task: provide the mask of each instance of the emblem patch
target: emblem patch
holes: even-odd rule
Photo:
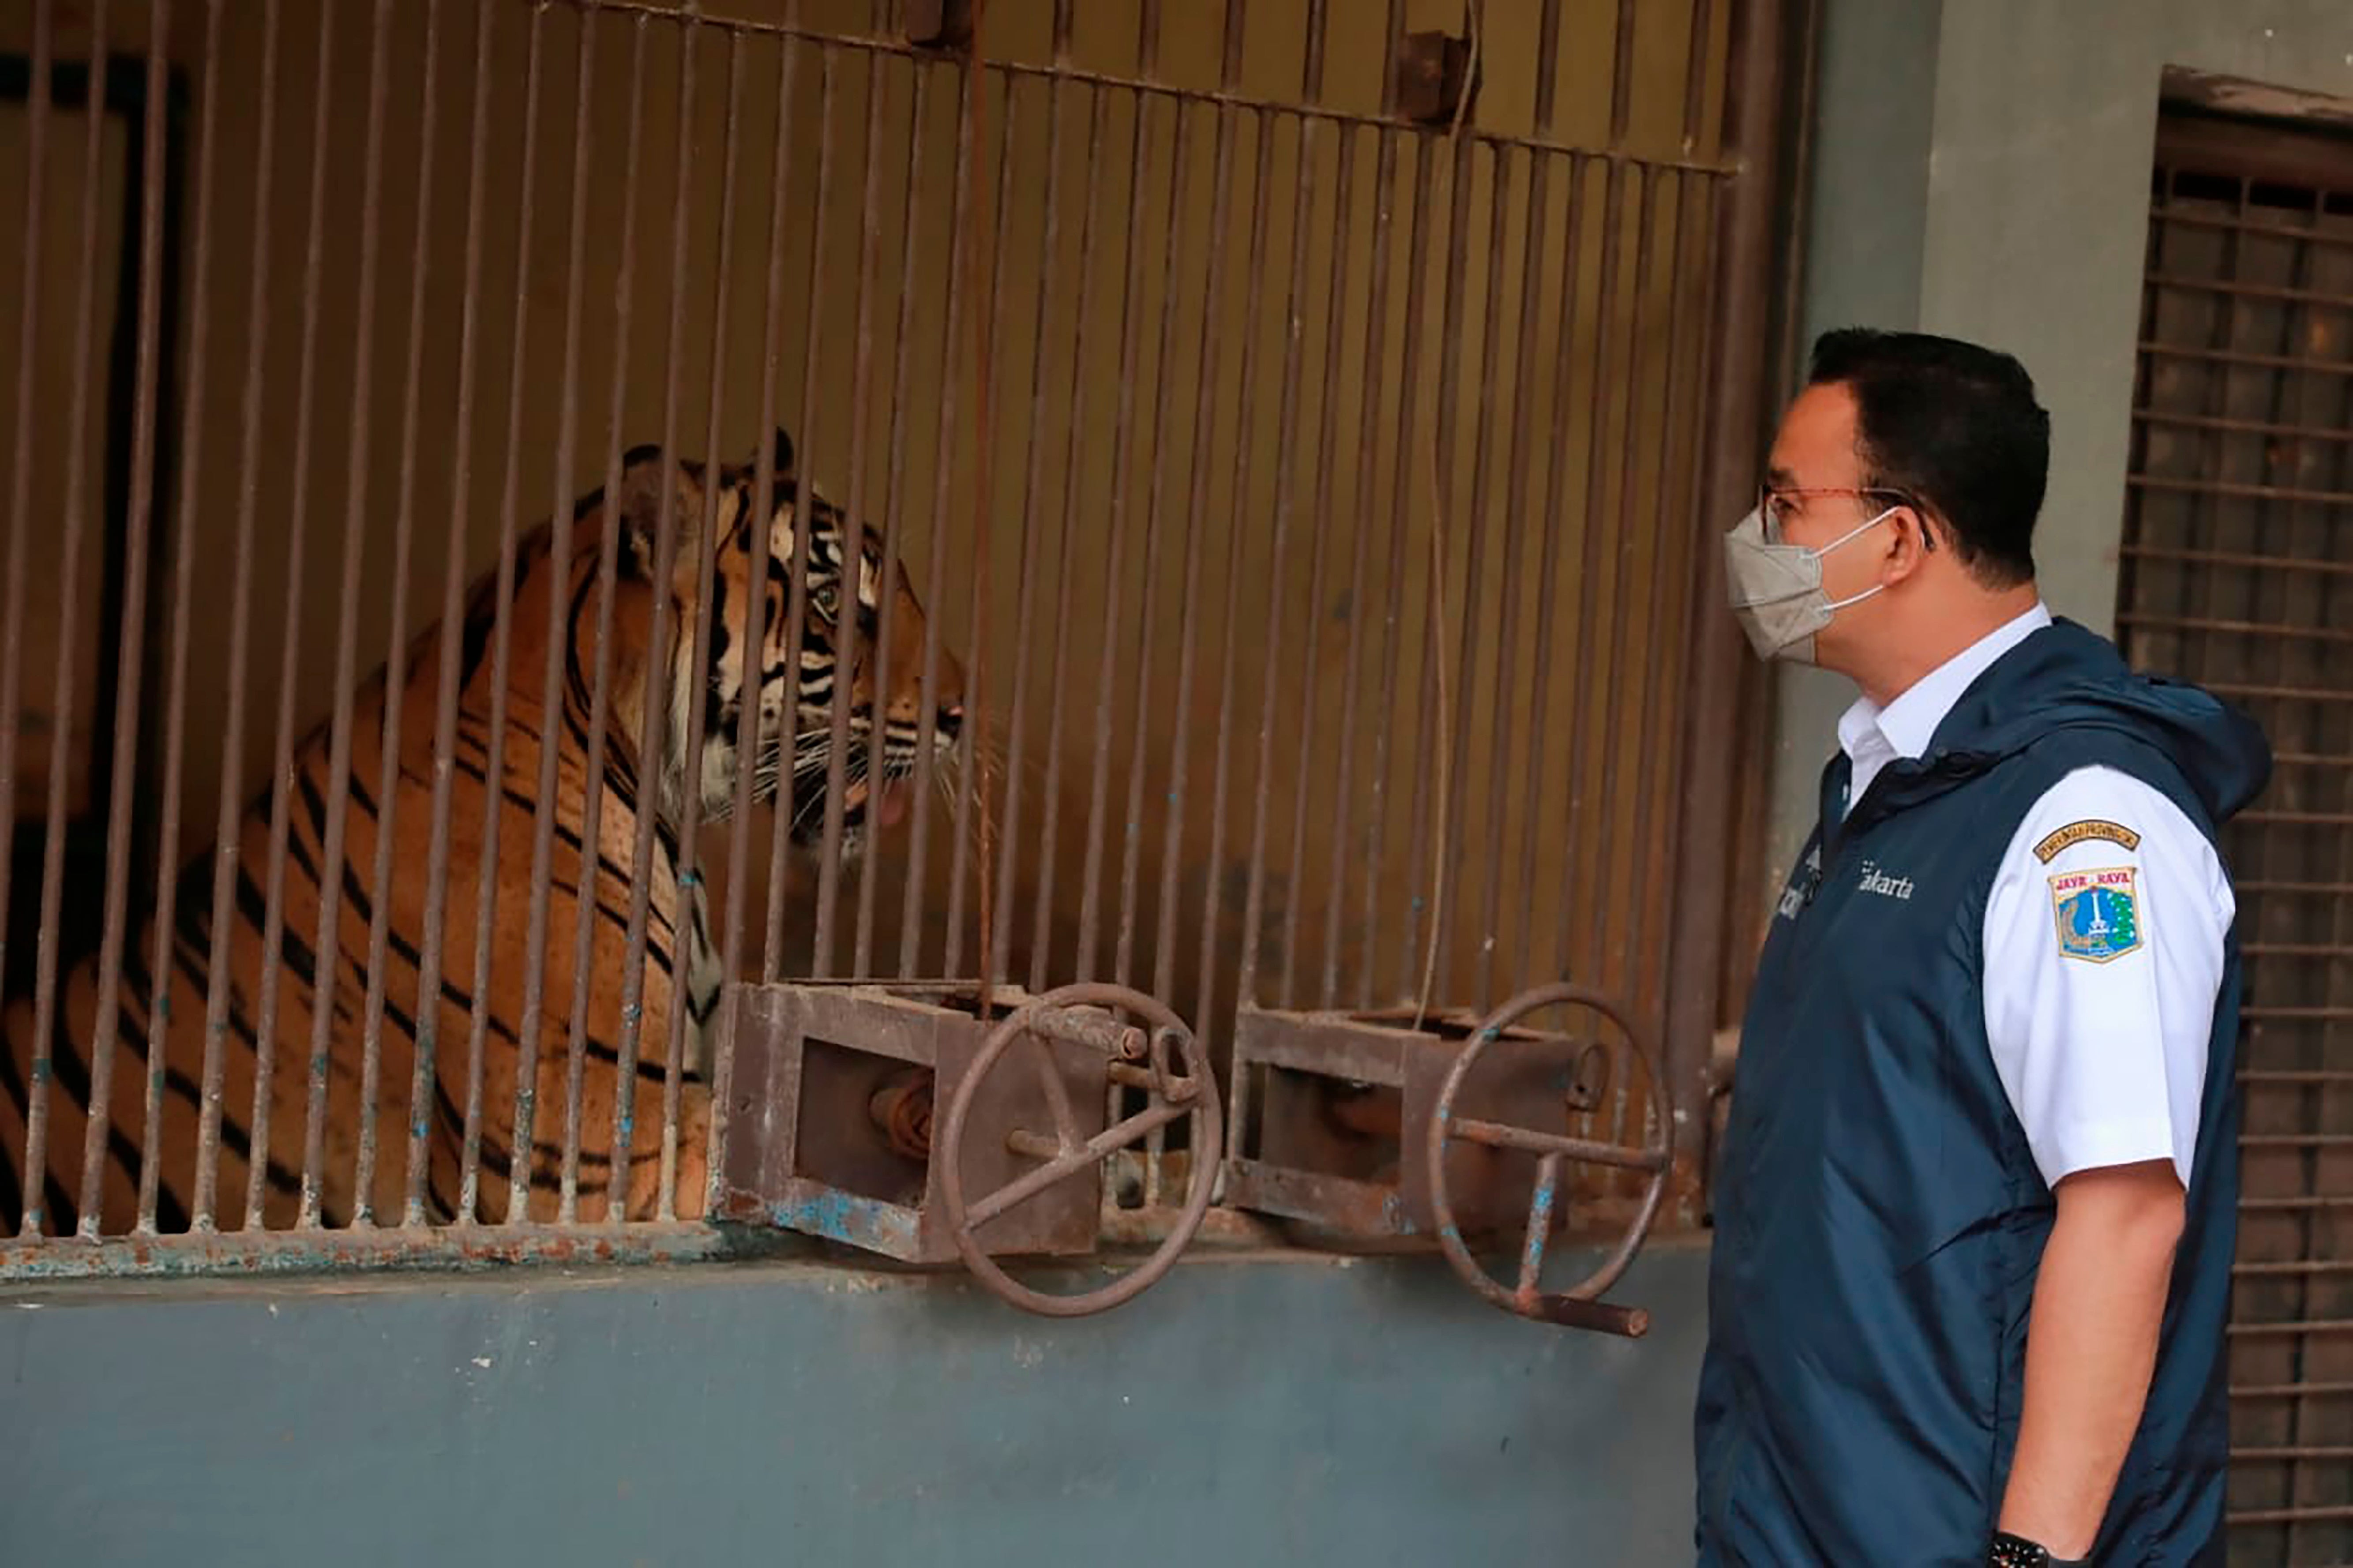
[[[2035,844],[2034,852],[2041,861],[2047,864],[2063,850],[2078,843],[2094,840],[2116,842],[2128,851],[2137,850],[2141,837],[2137,833],[2119,824],[2099,819],[2087,819],[2067,824]]]
[[[2143,942],[2137,893],[2137,868],[2121,868],[2065,874],[2050,878],[2060,953],[2064,957],[2090,963],[2105,963],[2137,951]]]

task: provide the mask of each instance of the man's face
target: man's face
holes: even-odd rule
[[[1886,509],[1896,499],[1880,492],[1861,492],[1865,479],[1858,451],[1855,401],[1847,387],[1833,384],[1806,388],[1786,410],[1771,450],[1765,481],[1766,531],[1768,539],[1829,552],[1820,557],[1824,594],[1834,604],[1866,593],[1880,582],[1892,540],[1874,531],[1846,538]],[[1835,650],[1879,603],[1870,599],[1840,610],[1817,639],[1817,659],[1836,668]]]

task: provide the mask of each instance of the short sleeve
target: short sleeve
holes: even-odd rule
[[[1993,1064],[2046,1184],[2086,1169],[2168,1158],[2186,1188],[2189,1180],[2226,936],[2234,910],[2228,882],[2209,841],[2161,792],[2117,770],[2094,766],[2067,774],[2037,802],[2009,844],[1985,913],[1983,1003]]]

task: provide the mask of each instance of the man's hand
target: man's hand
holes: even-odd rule
[[[2019,1437],[2000,1518],[2000,1528],[2039,1542],[2059,1559],[2088,1556],[2145,1404],[2178,1240],[2183,1226],[2184,1194],[2170,1161],[2152,1162],[2074,1172],[2055,1186],[2056,1218],[2041,1263],[2029,1322],[2024,1399]]]

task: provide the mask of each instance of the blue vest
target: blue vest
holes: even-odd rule
[[[2116,767],[2168,795],[2209,837],[2267,782],[2271,754],[2253,722],[2196,688],[2135,676],[2105,640],[2063,620],[2031,636],[1972,684],[1917,761],[1890,763],[1844,815],[1848,764],[1837,757],[1823,775],[1820,821],[1780,900],[1745,1021],[1729,1124],[1715,1177],[1709,1332],[1695,1424],[1699,1559],[1704,1563],[1903,1565],[1981,1563],[1996,1521],[2019,1426],[2031,1293],[2055,1207],[1990,1059],[1982,1004],[1982,920],[1992,884],[2015,829],[2045,790],[2076,767]],[[2147,1405],[2101,1531],[2095,1562],[2122,1564],[2220,1562],[2227,1441],[2226,1342],[2237,1187],[2235,1055],[2241,964],[2233,934],[2217,1004],[2187,1210]]]

